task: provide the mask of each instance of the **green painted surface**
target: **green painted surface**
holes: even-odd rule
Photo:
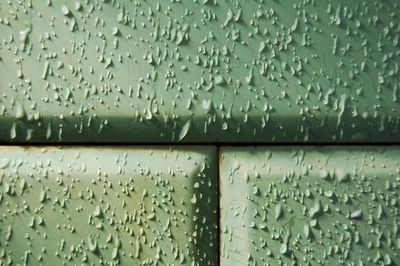
[[[145,1],[112,0],[92,1],[27,0],[25,1],[0,1],[0,141],[131,141],[135,142],[260,141],[400,141],[399,72],[399,2],[394,0],[384,1],[289,1],[279,0],[219,1],[213,0]]]
[[[216,205],[217,201],[216,186],[215,148],[85,148],[81,147],[61,148],[0,147],[0,264],[9,265],[193,265],[215,265],[217,258]]]
[[[288,147],[260,148],[223,148],[221,155],[221,265],[400,265],[399,201],[400,197],[400,147],[362,147],[331,148],[325,147]]]

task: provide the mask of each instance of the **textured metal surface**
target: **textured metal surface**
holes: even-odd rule
[[[92,148],[74,147],[68,148],[0,147],[0,264],[21,265],[179,265],[216,265],[217,257],[217,208],[215,148]]]
[[[215,1],[136,1],[120,0],[84,1],[26,0],[26,1],[0,1],[0,141],[89,141],[178,142],[217,141],[221,142],[278,141],[296,142],[305,141],[399,141],[399,43],[399,1]]]
[[[221,265],[389,265],[399,265],[400,259],[399,203],[400,195],[400,147],[389,148],[365,147],[330,148],[326,147],[260,148],[223,148],[221,156]]]

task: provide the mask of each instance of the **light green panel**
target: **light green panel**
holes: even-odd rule
[[[400,148],[387,146],[382,148],[374,147],[292,147],[222,148],[220,171],[221,177],[221,265],[400,265],[399,201],[400,197]]]
[[[5,264],[24,265],[215,265],[217,258],[217,205],[215,149],[211,148],[88,148],[82,147],[60,148],[0,147],[0,260]]]
[[[399,103],[399,4],[397,0],[379,1],[314,1],[255,0],[243,1],[190,0],[172,1],[87,0],[75,1],[47,0],[28,0],[24,1],[0,1],[0,141],[53,141],[212,142],[285,141],[289,142],[312,141],[399,141],[400,108]]]

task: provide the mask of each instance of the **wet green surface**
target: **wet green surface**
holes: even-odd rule
[[[27,0],[25,1],[0,1],[0,141],[55,141],[210,142],[291,141],[399,141],[400,114],[399,99],[399,1],[211,1],[134,1],[122,0],[84,1]]]
[[[400,147],[389,148],[369,147],[306,147],[285,147],[267,148],[222,148],[220,169],[221,179],[221,265],[400,265],[399,205],[400,195]]]
[[[215,148],[60,148],[0,147],[0,264],[9,265],[192,265],[216,265],[217,257],[217,202],[215,152]]]

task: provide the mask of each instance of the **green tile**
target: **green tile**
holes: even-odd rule
[[[166,265],[215,265],[217,258],[217,205],[215,149],[211,148],[101,148],[76,147],[66,148],[0,147],[0,259],[4,264],[21,265]]]
[[[223,148],[221,154],[221,248],[221,265],[400,265],[399,201],[400,197],[400,148],[388,147],[289,147]]]
[[[289,142],[312,141],[400,141],[399,69],[399,4],[397,0],[381,1],[279,1],[275,0],[227,1],[206,0],[152,1],[112,0],[88,1],[27,0],[23,1],[0,1],[0,141],[55,141],[212,142],[285,141]]]

